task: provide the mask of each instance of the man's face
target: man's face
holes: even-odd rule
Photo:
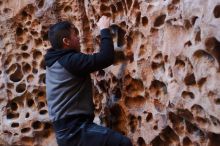
[[[73,49],[78,52],[80,52],[80,40],[78,36],[78,30],[73,28],[72,28],[70,33],[70,37],[66,38],[63,39],[63,47],[67,49]]]
[[[70,48],[72,48],[78,52],[80,52],[80,39],[79,39],[77,31],[74,29],[71,30],[70,43]]]

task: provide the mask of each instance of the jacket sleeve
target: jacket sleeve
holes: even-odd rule
[[[70,53],[66,55],[59,60],[59,63],[67,70],[73,74],[78,75],[83,75],[91,73],[95,71],[103,69],[113,64],[114,56],[114,47],[111,35],[109,29],[102,29],[101,32],[101,37],[100,52],[92,54],[92,55],[81,53]]]

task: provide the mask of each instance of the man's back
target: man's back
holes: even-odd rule
[[[51,120],[54,121],[70,116],[80,114],[92,115],[94,111],[94,107],[92,99],[92,86],[90,76],[89,74],[81,77],[74,75],[64,68],[59,62],[62,61],[62,57],[66,57],[64,55],[52,65],[46,67],[46,83],[47,87],[46,89],[49,112]],[[73,52],[68,52],[71,53],[75,53]]]

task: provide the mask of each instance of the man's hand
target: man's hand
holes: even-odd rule
[[[110,23],[110,19],[106,16],[102,16],[99,20],[97,24],[97,26],[98,26],[100,30],[107,28],[109,28]]]

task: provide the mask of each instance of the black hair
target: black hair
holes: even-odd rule
[[[51,26],[48,32],[48,38],[52,46],[52,48],[57,49],[61,49],[63,46],[63,38],[69,38],[71,34],[71,30],[73,25],[70,22],[66,21],[61,21],[63,22],[59,22]]]

